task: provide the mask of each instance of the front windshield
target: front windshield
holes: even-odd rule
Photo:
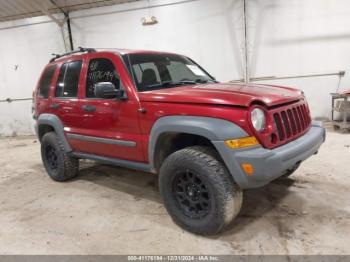
[[[202,84],[215,81],[207,72],[188,58],[183,56],[170,54],[129,54],[129,68],[134,78],[135,83],[139,92],[142,92],[160,89],[175,87],[183,85],[189,85]]]

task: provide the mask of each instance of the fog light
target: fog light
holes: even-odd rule
[[[254,169],[252,165],[248,163],[242,163],[241,165],[243,170],[246,174],[250,176],[251,175],[253,175],[254,171]]]
[[[259,143],[255,137],[246,137],[237,139],[230,140],[226,140],[225,143],[228,147],[234,149],[248,147],[254,146],[259,144]]]

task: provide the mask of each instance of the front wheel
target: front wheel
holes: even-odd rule
[[[159,182],[160,190],[166,209],[175,222],[183,228],[189,231],[200,234],[216,234],[225,228],[236,216],[239,212],[241,207],[243,198],[241,189],[235,184],[231,176],[224,165],[218,158],[215,150],[209,147],[195,146],[180,150],[170,155],[164,162],[160,169]]]

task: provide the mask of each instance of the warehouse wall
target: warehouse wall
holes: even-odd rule
[[[160,0],[151,2],[151,6],[156,6],[149,11],[147,1],[141,1],[134,3],[92,9],[71,13],[74,42],[75,46],[108,47],[121,47],[160,50],[183,53],[190,56],[202,64],[220,80],[228,80],[240,77],[243,69],[241,53],[237,45],[241,38],[242,22],[240,18],[240,7],[232,8],[233,12],[227,12],[227,1],[194,1]],[[52,52],[63,52],[62,40],[57,26],[53,23],[46,23],[49,19],[42,17],[33,19],[17,20],[14,25],[30,25],[12,29],[0,30],[0,68],[2,85],[0,83],[0,100],[8,97],[15,98],[30,97],[39,75],[43,67],[47,62]],[[33,133],[30,111],[31,102],[0,103],[0,134],[5,135]],[[148,15],[154,15],[159,19],[160,23],[154,26],[142,26],[141,18]],[[13,70],[15,63],[20,65],[17,71]],[[0,24],[0,28],[10,26],[5,24]],[[232,7],[240,2],[236,0]]]
[[[241,0],[197,0],[192,1],[180,0],[151,0],[151,9],[147,9],[147,1],[140,1],[132,3],[86,10],[71,13],[74,42],[75,46],[104,47],[119,47],[160,50],[182,53],[191,57],[201,64],[219,80],[224,81],[239,79],[244,76],[243,52],[244,45],[243,36],[243,4]],[[247,0],[249,66],[251,77],[271,76],[283,76],[303,74],[326,73],[345,69],[350,75],[350,53],[348,49],[350,42],[350,6],[347,0],[270,0]],[[30,97],[42,68],[47,62],[52,52],[63,52],[64,48],[58,27],[46,17],[40,17],[7,23],[0,23],[0,100],[8,97],[15,98]],[[329,93],[336,90],[338,81],[337,77],[321,77],[304,79],[268,81],[272,83],[298,87],[304,90],[308,96],[312,111],[314,117],[328,117],[330,112],[330,100]],[[0,103],[0,135],[25,134],[33,132],[30,111],[31,101]],[[160,23],[152,26],[142,26],[141,17],[155,15]],[[350,87],[349,75],[341,81],[341,88]],[[18,26],[10,29],[2,29],[13,25]]]
[[[51,52],[62,52],[64,47],[58,27],[47,18],[43,17],[19,20],[14,22],[0,23],[0,41],[0,100],[8,98],[31,98],[34,87],[43,68],[51,56]],[[33,134],[34,132],[31,110],[32,101],[28,101],[0,102],[0,135],[14,135]]]
[[[133,49],[160,50],[181,53],[189,56],[201,64],[210,72],[219,79],[226,81],[238,78],[243,74],[242,57],[238,45],[243,41],[241,32],[243,25],[241,17],[242,6],[240,0],[234,1],[221,0],[217,1],[207,0],[193,1],[171,0],[154,0],[150,2],[153,8],[147,10],[147,1],[143,1],[110,7],[104,7],[97,9],[83,10],[72,14],[72,27],[76,45],[98,47],[117,47]],[[158,19],[159,23],[152,26],[143,26],[141,21],[142,17],[149,17],[153,15]],[[134,9],[134,11],[127,10]]]
[[[137,8],[145,6],[145,2],[138,2],[131,5],[100,8],[99,10],[87,10],[76,12],[73,16],[73,26],[75,38],[78,44],[105,47],[112,46],[161,50],[178,52],[191,56],[221,81],[226,81],[243,78],[244,74],[243,52],[244,44],[242,26],[243,2],[239,0],[200,0],[174,5],[164,6],[134,11],[124,12],[125,8]],[[247,0],[247,20],[249,77],[284,76],[331,73],[344,70],[349,73],[340,81],[340,88],[350,88],[350,34],[350,5],[348,0],[270,0]],[[328,118],[330,114],[330,93],[337,91],[339,80],[337,76],[264,81],[266,83],[296,87],[305,90],[314,118]],[[148,27],[141,26],[140,17],[154,15],[159,19],[159,24]],[[172,3],[177,1],[153,0],[152,5]]]
[[[254,77],[269,76],[280,76],[314,74],[319,74],[344,70],[348,73],[341,81],[340,88],[350,89],[350,2],[346,0],[278,0],[272,1],[254,0],[248,2],[249,18],[249,57],[251,65],[250,75]],[[272,83],[297,87],[305,91],[314,117],[329,117],[331,110],[329,93],[336,91],[338,84],[339,78],[335,76],[319,77],[270,81]]]

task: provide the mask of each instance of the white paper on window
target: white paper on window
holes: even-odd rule
[[[196,65],[186,65],[195,75],[200,76],[206,76],[205,72],[202,71],[204,70],[202,70]]]

